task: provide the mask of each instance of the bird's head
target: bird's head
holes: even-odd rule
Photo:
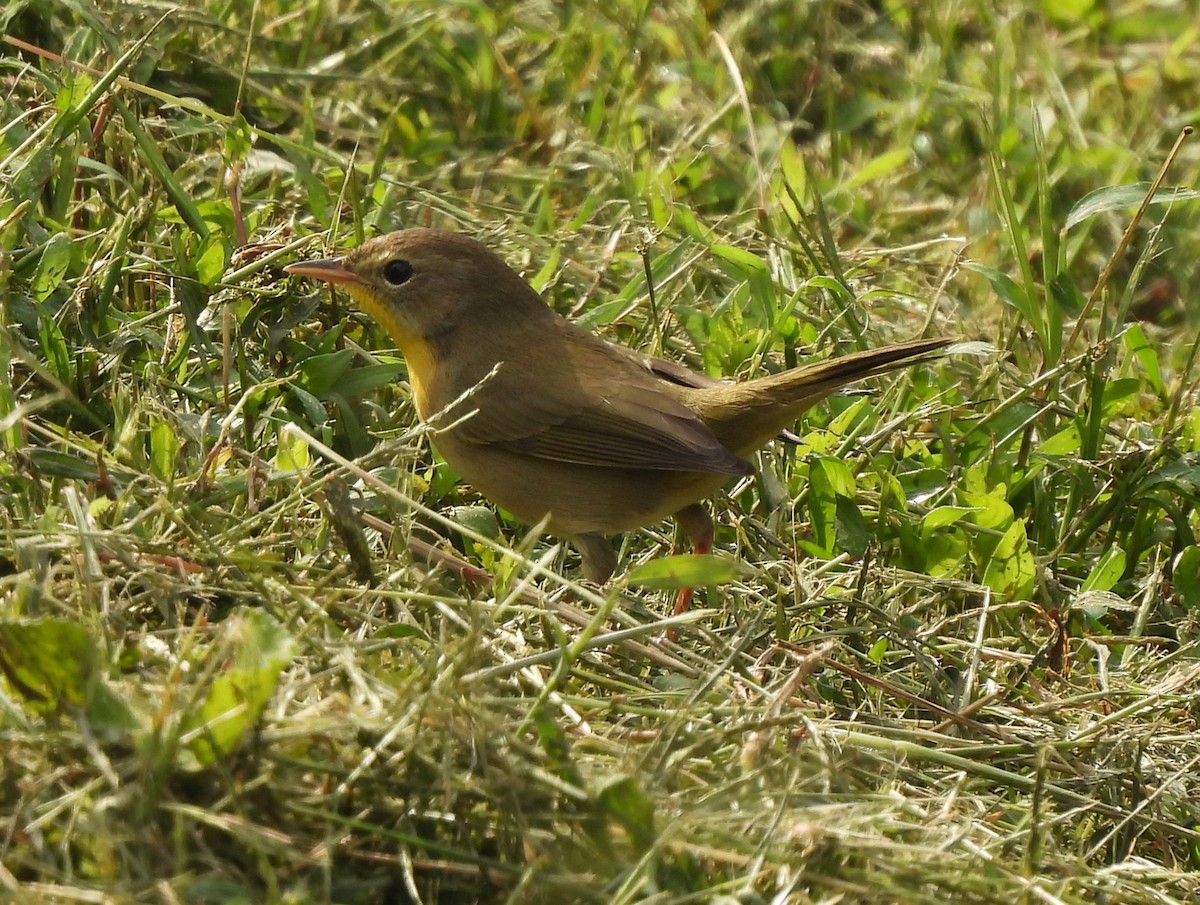
[[[525,281],[484,245],[468,237],[448,231],[420,228],[397,231],[372,239],[341,257],[300,262],[284,267],[288,273],[319,279],[344,289],[361,308],[385,328],[407,358],[423,357],[435,350],[421,347],[450,347],[464,328],[492,331],[515,325],[529,318],[549,315],[549,309]]]

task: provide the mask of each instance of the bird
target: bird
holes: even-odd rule
[[[388,333],[405,359],[415,412],[430,427],[433,445],[470,486],[523,522],[568,539],[580,554],[584,578],[604,585],[618,567],[610,537],[674,517],[699,554],[712,551],[713,522],[701,502],[734,478],[754,473],[747,457],[791,426],[806,409],[843,386],[936,356],[954,341],[944,337],[919,339],[859,352],[739,382],[721,382],[677,363],[609,342],[556,313],[522,277],[484,244],[460,232],[412,227],[371,238],[343,256],[288,264],[284,271],[340,287]],[[676,613],[687,608],[692,592],[684,588],[676,604]]]

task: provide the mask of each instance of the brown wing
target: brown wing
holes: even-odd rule
[[[658,379],[645,364],[564,322],[557,337],[537,350],[516,350],[465,405],[476,412],[453,429],[459,440],[501,446],[532,457],[591,466],[674,471],[695,471],[734,475],[752,473],[752,466],[723,446],[708,426],[691,410],[661,389]]]
[[[718,380],[700,372],[691,369],[677,362],[634,352],[630,350],[631,355],[653,374],[657,377],[679,386],[694,388],[705,388],[723,385],[723,381]]]

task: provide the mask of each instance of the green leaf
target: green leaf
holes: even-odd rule
[[[867,658],[874,664],[880,664],[887,652],[889,646],[887,636],[878,638],[872,645],[867,654]]]
[[[202,240],[201,249],[196,259],[195,270],[197,279],[204,285],[210,288],[214,287],[224,274],[226,265],[226,245],[221,235],[214,233]]]
[[[853,474],[844,460],[830,456],[819,456],[814,461],[813,470],[819,470],[824,474],[833,493],[839,496],[853,499],[856,494],[856,486]]]
[[[65,338],[56,319],[42,305],[37,313],[38,339],[43,355],[53,374],[64,385],[71,386],[74,382],[72,364],[72,357]]]
[[[848,190],[852,190],[891,173],[907,165],[912,159],[911,151],[906,147],[887,151],[857,167],[844,186]]]
[[[373,639],[394,639],[392,640],[414,638],[426,641],[430,640],[427,634],[417,626],[408,624],[395,623],[379,630],[373,635]]]
[[[1006,274],[991,267],[973,262],[965,262],[963,267],[984,276],[1001,299],[1019,312],[1044,341],[1045,321],[1043,313],[1020,285]]]
[[[977,510],[970,507],[946,505],[934,508],[927,513],[922,520],[920,528],[922,536],[927,536],[939,529],[947,527],[959,521]]]
[[[659,558],[640,565],[630,571],[628,575],[628,584],[658,589],[713,586],[731,582],[744,573],[745,567],[734,560],[711,554],[685,554]]]
[[[853,474],[843,460],[831,456],[815,455],[810,458],[808,507],[813,530],[813,542],[827,555],[842,547],[858,555],[865,551],[867,536],[865,524],[854,502],[856,490]]]
[[[1018,519],[1010,526],[994,549],[983,575],[983,583],[1008,600],[1027,598],[1032,589],[1035,576],[1035,562],[1029,548],[1024,519]]]
[[[1123,341],[1126,348],[1137,361],[1146,377],[1155,391],[1160,394],[1164,392],[1164,384],[1156,348],[1149,342],[1140,323],[1133,323],[1128,326],[1123,336]]]
[[[739,247],[730,245],[716,244],[711,247],[710,251],[718,259],[718,263],[727,262],[734,266],[728,271],[739,277],[746,278],[757,275],[768,275],[768,268],[766,262],[758,256]]]
[[[837,495],[832,486],[827,470],[820,467],[815,457],[810,468],[807,503],[812,529],[813,543],[816,549],[829,556],[833,553],[836,536]]]
[[[656,838],[654,805],[633,776],[620,775],[603,779],[592,788],[592,799],[600,809],[623,828],[639,850],[644,851],[652,847]]]
[[[65,233],[57,233],[49,240],[43,250],[32,281],[31,291],[37,301],[45,301],[60,285],[70,266],[75,242]]]
[[[174,204],[179,215],[200,237],[206,237],[210,231],[188,191],[183,186],[168,163],[154,138],[143,128],[139,119],[124,102],[118,99],[114,103],[141,154],[141,160],[155,175]]]
[[[502,536],[499,522],[494,510],[486,506],[459,506],[450,508],[449,516],[455,523],[481,536],[492,539],[498,539]]]
[[[922,569],[928,574],[935,577],[952,576],[959,572],[962,564],[969,552],[968,543],[961,531],[950,532],[943,530],[921,539],[919,546],[919,557]]]
[[[1135,378],[1119,378],[1105,382],[1101,399],[1102,413],[1106,419],[1111,419],[1122,413],[1123,403],[1130,399],[1135,397],[1141,388],[1141,382]]]
[[[322,398],[330,392],[350,366],[356,353],[354,349],[344,349],[335,352],[311,356],[299,364],[299,385],[318,398]]]
[[[1115,545],[1107,549],[1091,572],[1080,587],[1080,593],[1092,591],[1109,591],[1118,582],[1125,571],[1127,559],[1126,552],[1120,547]]]
[[[1059,26],[1078,27],[1086,16],[1094,10],[1096,0],[1043,0],[1042,9],[1047,17]]]
[[[1038,445],[1035,451],[1038,455],[1049,457],[1057,457],[1078,455],[1080,449],[1081,437],[1079,428],[1076,423],[1072,423]]]
[[[152,417],[149,442],[150,448],[150,462],[151,472],[160,479],[166,481],[170,480],[175,471],[178,452],[178,439],[171,425],[164,420]]]
[[[1178,556],[1175,561],[1172,572],[1175,591],[1181,603],[1190,610],[1200,610],[1200,546],[1193,545],[1185,548]]]
[[[55,103],[55,109],[61,113],[67,113],[83,104],[89,92],[93,87],[93,79],[85,72],[68,70],[64,75],[64,82],[56,94]]]
[[[21,621],[0,619],[0,671],[32,712],[45,715],[66,711],[85,715],[91,730],[106,740],[115,740],[136,727],[137,722],[125,702],[104,683],[103,668],[96,641],[80,624],[66,620],[48,619]]]
[[[870,542],[870,534],[861,511],[853,498],[839,495],[835,502],[835,526],[838,549],[860,558],[865,554]]]
[[[397,362],[368,365],[349,369],[338,378],[336,387],[339,394],[350,397],[362,396],[380,386],[390,383],[406,371],[406,365]]]
[[[711,251],[718,266],[734,279],[742,280],[754,305],[742,311],[753,326],[761,327],[773,324],[777,310],[773,284],[767,263],[757,255],[735,246],[717,244],[711,247]]]
[[[982,528],[998,530],[1007,529],[1015,516],[1012,507],[1007,501],[1007,486],[1002,483],[984,492],[960,491],[959,496],[971,511],[971,521]]]
[[[224,142],[224,150],[226,161],[230,163],[243,160],[250,154],[254,141],[253,132],[245,118],[239,113],[228,121]]]
[[[301,471],[308,467],[311,461],[310,450],[307,442],[299,432],[292,430],[282,430],[279,434],[276,452],[273,463],[274,467],[281,471]]]
[[[297,384],[290,384],[287,388],[288,393],[297,401],[301,410],[313,426],[318,427],[324,424],[328,419],[328,414],[320,399]]]
[[[220,658],[227,663],[222,673],[215,678],[199,707],[184,720],[183,730],[191,734],[189,745],[191,751],[202,764],[211,764],[235,750],[246,733],[257,721],[275,689],[281,672],[291,660],[295,649],[295,640],[267,611],[240,607],[222,626],[223,649],[219,651]]]
[[[93,640],[81,625],[63,620],[44,619],[25,622],[6,620],[0,622],[0,670],[33,711],[45,714],[68,708],[79,708],[86,702],[89,688],[97,673],[97,649]]]
[[[1097,214],[1110,211],[1125,210],[1139,207],[1150,188],[1150,183],[1141,182],[1132,184],[1105,187],[1092,192],[1079,201],[1069,213],[1061,232],[1065,232],[1085,220]],[[1159,189],[1151,200],[1150,204],[1159,204],[1190,201],[1200,197],[1200,192],[1182,187],[1165,187]]]

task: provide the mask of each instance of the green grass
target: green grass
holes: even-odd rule
[[[197,3],[187,8],[15,1],[0,14],[0,366],[0,901],[149,903],[590,902],[1188,903],[1200,895],[1200,517],[1200,409],[1197,405],[1197,138],[1185,141],[1157,199],[1121,246],[1136,207],[1195,108],[1197,26],[1184,4],[875,4],[711,3]],[[758,474],[717,499],[718,555],[738,564],[662,644],[668,593],[630,582],[672,551],[670,526],[653,526],[621,541],[622,569],[608,589],[580,587],[575,554],[488,507],[437,460],[410,407],[403,362],[384,334],[334,295],[282,274],[283,264],[405,225],[458,228],[492,245],[558,308],[602,335],[731,378],[925,333],[963,336],[967,351],[822,404],[795,428],[802,442],[764,451]]]

